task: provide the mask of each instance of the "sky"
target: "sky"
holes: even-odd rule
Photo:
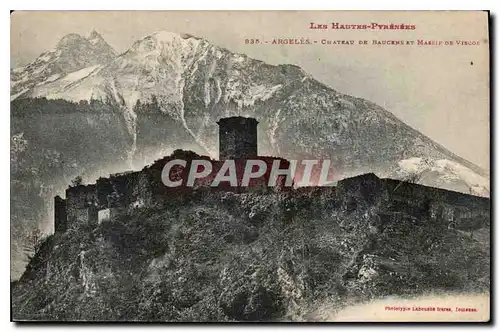
[[[190,34],[204,38],[224,48],[273,64],[296,64],[318,80],[340,92],[370,100],[385,108],[403,121],[453,152],[488,170],[490,161],[489,146],[490,137],[488,16],[486,12],[380,12],[288,11],[284,12],[258,11],[225,12],[221,11],[110,11],[38,12],[16,11],[11,16],[11,68],[23,65],[33,60],[44,51],[54,47],[61,38],[69,33],[89,34],[94,29],[119,53],[125,52],[137,39],[160,30]],[[331,29],[332,22],[341,25],[402,24],[416,27],[408,30],[373,29]],[[302,45],[298,44],[276,45],[270,41],[287,38],[318,40],[317,44]],[[375,45],[372,40],[383,41],[427,41],[426,45]],[[335,41],[352,40],[354,45],[322,44],[322,40]],[[316,26],[324,23],[329,29],[309,29],[312,22]],[[246,44],[245,39],[259,39],[261,44]],[[367,41],[364,46],[359,41]],[[456,41],[468,42],[460,44]]]

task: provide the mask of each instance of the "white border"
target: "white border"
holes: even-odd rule
[[[207,0],[188,1],[184,0],[174,2],[145,0],[135,1],[126,0],[118,1],[89,0],[72,2],[60,0],[26,1],[17,1],[3,1],[0,6],[0,36],[3,48],[1,53],[3,73],[1,101],[4,106],[0,113],[0,132],[3,136],[0,142],[1,170],[4,175],[0,179],[0,183],[2,202],[1,209],[3,225],[1,255],[3,270],[0,274],[1,304],[1,313],[0,324],[1,331],[13,330],[16,326],[10,322],[10,217],[9,213],[10,201],[10,183],[8,179],[10,172],[10,162],[7,158],[10,140],[9,135],[10,71],[10,32],[10,17],[8,13],[9,9],[24,10],[166,10],[199,10],[203,9],[212,10],[327,10],[487,10],[491,10],[493,15],[498,15],[500,0],[456,0],[452,1],[420,0],[413,3],[402,1],[379,0],[373,1],[350,0],[341,2],[312,0],[302,1],[289,0],[281,2],[272,2],[268,0],[237,1]],[[124,329],[144,329],[144,325],[133,326],[113,325],[93,326],[57,325],[55,326],[25,326],[23,330],[51,331],[55,329],[69,329],[76,330],[87,328],[94,330],[109,329],[120,331]],[[439,331],[443,329],[464,330],[472,326],[467,325],[453,326],[418,326],[376,325],[376,329],[394,329],[409,328],[424,329],[428,331]],[[366,329],[375,326],[363,325],[340,325],[318,326],[311,325],[305,326],[293,327],[303,329],[324,328],[349,331]],[[251,326],[245,325],[240,329],[251,330],[257,328],[265,330],[279,330],[291,328],[291,326]],[[196,329],[202,326],[164,326],[149,326],[147,328],[175,330],[179,329],[190,330]],[[492,257],[498,264],[497,246],[493,240],[494,250]],[[496,156],[500,149],[497,135],[494,135],[495,149]],[[221,328],[232,329],[235,325],[223,326],[211,326],[207,327],[216,330]],[[494,238],[498,239],[499,227],[497,224],[494,228]],[[498,46],[498,33],[494,33],[492,42]],[[498,128],[499,116],[495,116],[495,128]],[[494,305],[496,318],[498,321],[498,306]],[[497,192],[497,180],[494,184],[494,192]],[[496,85],[493,93],[498,96]],[[498,73],[496,62],[495,77]],[[494,205],[497,206],[497,200],[495,196]]]

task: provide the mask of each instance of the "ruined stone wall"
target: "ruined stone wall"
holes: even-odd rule
[[[437,188],[391,179],[379,179],[374,173],[369,173],[339,181],[337,187],[337,196],[343,207],[348,210],[357,209],[359,204],[374,204],[377,200],[382,203],[383,213],[402,213],[416,217],[429,217],[434,220],[441,220],[445,222],[462,219],[479,218],[489,218],[489,199],[464,194]]]
[[[68,226],[67,221],[66,204],[66,200],[60,197],[61,196],[56,196],[54,199],[54,217],[55,223],[54,228],[56,233],[64,232],[66,231]]]
[[[402,213],[409,216],[429,218],[433,220],[452,221],[463,219],[483,218],[485,222],[489,222],[490,203],[488,199],[391,179],[380,179],[373,172],[339,181],[336,188],[324,187],[297,189],[285,186],[285,176],[279,176],[277,187],[271,188],[267,185],[269,180],[273,162],[279,160],[281,169],[288,168],[290,164],[286,159],[270,157],[253,157],[266,162],[267,170],[263,176],[250,180],[249,187],[241,187],[243,175],[247,159],[243,158],[234,160],[237,174],[237,186],[233,187],[229,182],[222,182],[216,187],[210,186],[225,161],[213,160],[206,156],[200,156],[190,151],[176,150],[172,155],[161,159],[137,172],[130,172],[112,175],[108,178],[100,178],[93,185],[69,187],[66,191],[66,200],[56,196],[54,203],[56,232],[62,232],[69,228],[79,224],[97,224],[103,215],[108,218],[125,213],[131,209],[142,207],[160,207],[192,197],[194,192],[201,189],[236,192],[241,193],[250,192],[289,191],[298,193],[304,190],[318,195],[332,197],[321,201],[335,200],[332,204],[346,210],[355,210],[363,206],[380,206],[381,212],[390,215],[394,213]],[[194,187],[186,186],[191,165],[194,159],[205,159],[212,164],[212,172],[208,176],[195,181]],[[165,164],[174,158],[188,161],[185,167],[180,166],[172,168],[170,175],[171,181],[182,180],[182,186],[171,188],[164,185],[162,179],[162,172]]]
[[[486,198],[474,196],[438,188],[389,179],[383,179],[388,196],[393,205],[408,206],[418,210],[418,213],[423,214],[435,220],[441,220],[444,222],[449,222],[466,218],[470,218],[483,217],[489,219],[489,212],[490,200]]]
[[[71,227],[76,224],[83,223],[97,223],[97,217],[94,210],[97,210],[98,201],[97,200],[96,185],[78,185],[80,186],[71,187],[66,190],[66,210],[68,223],[68,227]],[[91,219],[95,217],[95,220]]]
[[[67,218],[66,229],[74,226],[78,224],[97,224],[99,220],[99,211],[107,209],[114,212],[129,208],[132,205],[137,201],[138,193],[142,191],[137,189],[139,182],[139,172],[132,172],[128,173],[111,175],[109,178],[101,178],[96,181],[96,184],[71,187],[66,190],[65,210]],[[62,209],[62,204],[59,200],[55,205],[55,208]]]
[[[348,178],[340,181],[337,184],[336,196],[343,209],[350,211],[352,211],[358,208],[359,204],[368,205],[374,205],[384,197],[383,182],[374,173],[369,173],[358,176],[352,178]]]
[[[110,208],[120,207],[123,208],[127,207],[131,204],[136,200],[135,192],[135,188],[137,184],[138,172],[132,172],[123,174],[114,175],[109,178],[109,187],[110,185],[112,190],[107,199],[107,207]]]

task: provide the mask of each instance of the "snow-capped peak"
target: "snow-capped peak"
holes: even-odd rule
[[[175,33],[164,31],[160,31],[144,37],[133,44],[130,51],[147,55],[154,51],[158,52],[158,55],[168,56],[168,54],[177,54],[186,56],[195,50],[202,40],[197,38],[191,37],[188,35],[180,35]]]
[[[106,64],[113,60],[116,56],[115,52],[96,31],[92,31],[88,39],[74,32],[63,37],[52,50],[47,51],[43,53],[35,60],[23,67],[11,70],[11,100],[24,96],[28,96],[35,88],[48,82],[53,82],[55,77],[63,77],[68,74],[93,66]]]
[[[108,45],[107,44],[104,39],[96,30],[92,30],[92,31],[88,37],[86,38],[90,43],[94,45],[104,44]]]

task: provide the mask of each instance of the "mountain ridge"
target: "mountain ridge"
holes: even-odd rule
[[[340,93],[314,78],[296,65],[271,65],[214,45],[206,39],[163,31],[157,31],[138,40],[126,51],[114,57],[111,61],[39,84],[22,94],[22,98],[33,97],[60,98],[76,102],[83,100],[111,100],[122,109],[133,143],[130,155],[137,155],[137,115],[135,110],[138,100],[147,103],[156,98],[159,110],[184,129],[196,144],[200,146],[210,155],[216,155],[216,128],[214,124],[220,117],[238,115],[257,117],[263,127],[261,133],[263,153],[282,154],[290,158],[300,155],[323,157],[335,155],[338,165],[345,163],[341,168],[377,167],[387,161],[394,163],[409,157],[429,157],[456,161],[486,178],[489,172],[448,150],[397,118],[394,114],[369,101]],[[372,140],[385,150],[386,160],[378,156],[365,141]],[[297,131],[302,136],[295,145],[286,143],[297,127],[303,127]],[[358,137],[362,131],[370,132],[366,138]],[[401,144],[392,144],[391,139],[401,140]],[[91,32],[92,38],[102,37]],[[159,141],[169,137],[158,136]],[[382,147],[387,141],[391,147]],[[352,145],[354,152],[347,151]],[[76,79],[72,80],[68,75],[73,75]]]
[[[57,80],[73,72],[98,64],[104,64],[116,57],[116,53],[113,49],[98,32],[94,31],[86,38],[79,34],[73,33],[66,35],[59,41],[55,47],[44,52],[33,61],[21,67],[11,69],[11,101],[26,94],[38,85]]]

